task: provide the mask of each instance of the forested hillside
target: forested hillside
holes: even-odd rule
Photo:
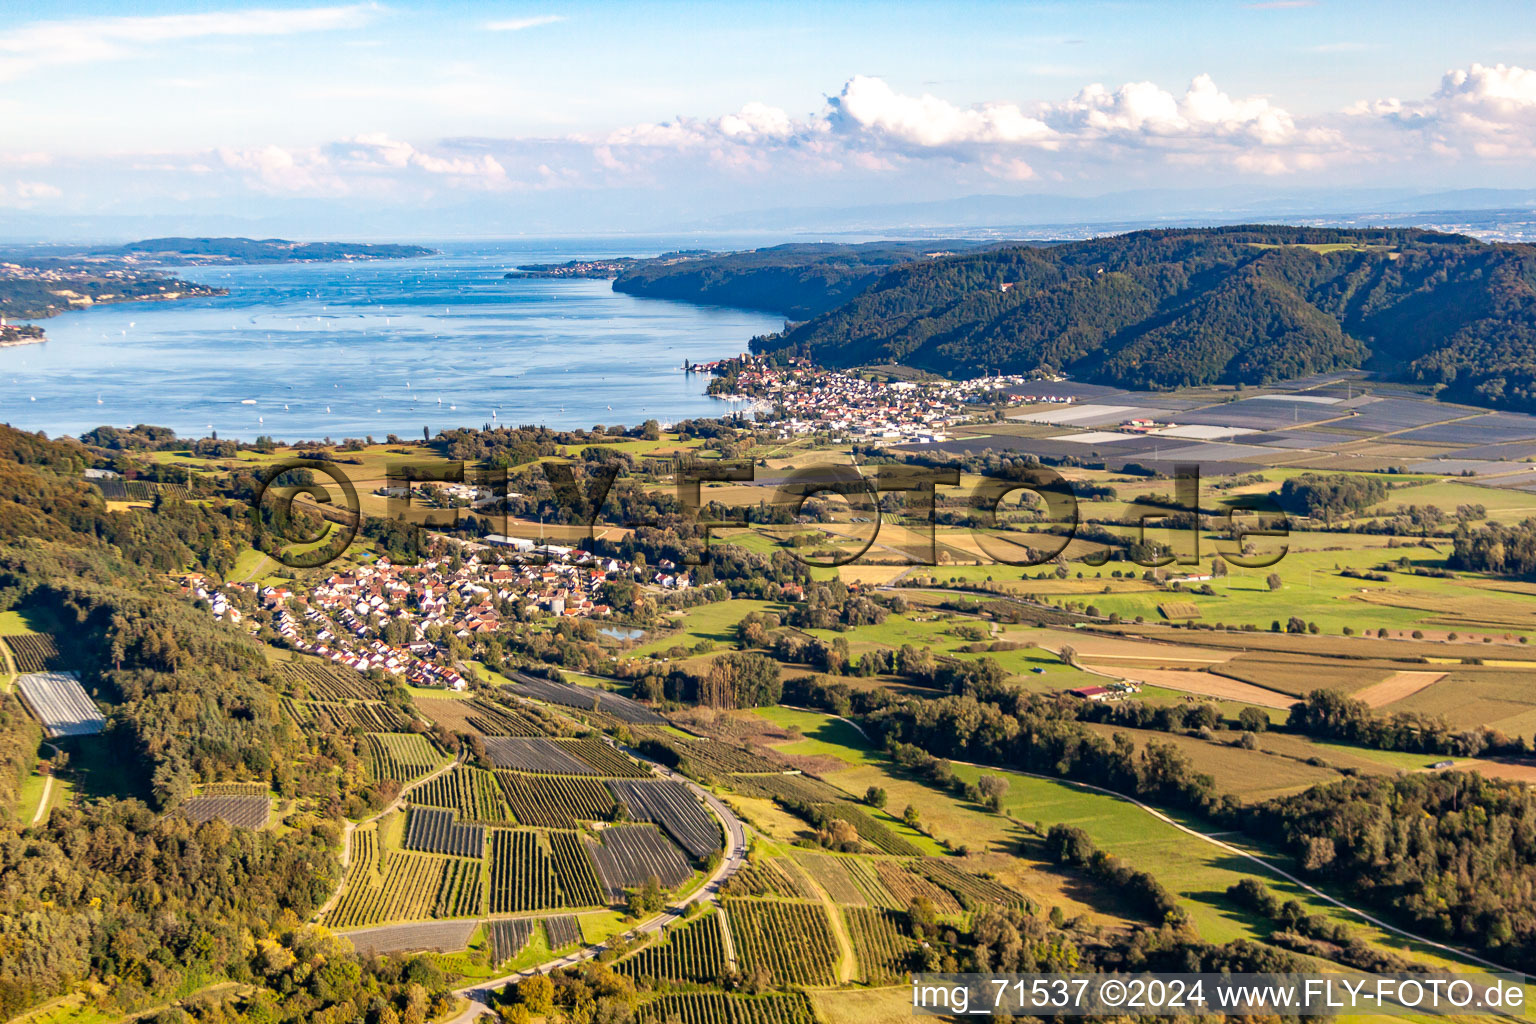
[[[105,1020],[221,978],[285,987],[291,970],[305,976],[342,956],[336,941],[298,926],[336,886],[338,825],[330,817],[312,816],[285,832],[235,829],[218,820],[198,824],[166,811],[179,806],[196,783],[239,779],[309,793],[356,811],[356,760],[344,749],[310,759],[301,739],[280,716],[272,673],[259,646],[244,633],[218,624],[168,589],[160,573],[207,565],[250,534],[242,503],[163,501],[156,510],[113,511],[78,475],[97,456],[76,441],[51,441],[0,426],[0,610],[47,622],[68,639],[70,665],[109,708],[107,729],[70,752],[84,761],[79,799],[34,824],[16,817],[17,782],[39,746],[39,728],[8,694],[0,700],[0,1018],[85,985],[96,985]],[[313,993],[283,996],[293,1018],[270,1014],[258,1019],[312,1019],[325,1006],[345,1002],[348,1020],[371,1000],[382,1006],[398,993],[397,982],[351,964]]]
[[[642,262],[621,272],[613,284],[614,290],[628,294],[769,311],[800,321],[831,310],[864,291],[895,265],[925,258],[927,253],[960,251],[976,248],[977,242],[883,242],[858,245],[818,244],[793,244],[687,260],[662,260]]]
[[[851,301],[808,322],[753,343],[758,352],[790,350],[831,366],[899,362],[945,374],[1065,372],[1079,379],[1135,388],[1167,388],[1218,383],[1254,384],[1347,367],[1365,367],[1444,387],[1444,397],[1509,408],[1536,409],[1536,246],[1482,243],[1466,237],[1415,230],[1346,230],[1251,226],[1201,230],[1151,231],[1042,248],[1012,248],[909,263],[893,268]]]

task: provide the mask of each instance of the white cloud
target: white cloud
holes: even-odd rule
[[[345,185],[332,173],[324,156],[316,151],[296,151],[273,145],[244,149],[220,148],[216,154],[224,167],[239,173],[250,187],[265,192],[338,195],[347,192]]]
[[[359,134],[311,148],[258,145],[198,153],[115,156],[113,167],[162,195],[195,179],[206,193],[251,191],[278,194],[380,198],[403,202],[459,192],[613,188],[687,192],[749,188],[765,194],[822,184],[857,193],[879,176],[888,192],[902,186],[972,188],[1030,181],[1110,188],[1230,182],[1239,177],[1308,179],[1318,183],[1383,179],[1472,181],[1468,169],[1503,162],[1506,175],[1536,159],[1536,72],[1518,67],[1476,64],[1448,72],[1418,99],[1378,98],[1332,114],[1294,116],[1277,98],[1228,94],[1209,75],[1198,75],[1181,91],[1150,82],[1087,86],[1063,99],[962,104],[929,93],[907,94],[880,78],[852,77],[816,111],[799,115],[765,103],[750,103],[728,114],[631,125],[603,134],[409,141],[388,133]],[[94,164],[34,156],[0,157],[38,184],[62,184],[69,201],[76,202]],[[36,190],[24,199],[46,204],[53,197]],[[12,201],[23,199],[18,183],[6,180]],[[472,83],[491,95],[497,83]]]
[[[1220,90],[1208,75],[1200,75],[1178,96],[1148,82],[1129,83],[1113,90],[1092,84],[1067,100],[1026,105],[997,100],[964,107],[930,94],[905,95],[880,78],[855,76],[818,113],[797,119],[777,108],[751,103],[739,112],[714,119],[679,118],[665,123],[636,125],[610,133],[594,153],[600,165],[615,171],[655,165],[663,152],[702,154],[715,165],[747,168],[763,166],[769,157],[789,155],[828,166],[888,171],[914,161],[941,160],[978,167],[985,175],[1017,181],[1036,176],[1038,161],[1091,163],[1115,161],[1118,149],[1159,150],[1187,165],[1203,160],[1256,173],[1278,173],[1281,169],[1315,165],[1320,158],[1311,150],[1336,139],[1298,128],[1292,114],[1263,97],[1234,97]]]
[[[1264,145],[1284,144],[1294,133],[1295,125],[1292,115],[1261,97],[1234,99],[1219,89],[1209,75],[1197,75],[1180,98],[1149,82],[1129,83],[1112,92],[1097,83],[1088,87],[1069,100],[1050,107],[1045,119],[1062,134],[1079,138],[1112,137],[1127,139],[1137,136],[1166,139],[1216,139],[1241,137]]]
[[[432,175],[440,175],[476,180],[483,184],[503,183],[507,176],[504,167],[490,154],[456,157],[438,155],[421,150],[409,143],[392,139],[381,133],[360,135],[335,147],[355,166],[400,169],[414,169]]]
[[[48,199],[59,198],[63,194],[61,189],[53,185],[40,182],[31,182],[17,181],[15,188],[16,195],[23,199]]]
[[[531,28],[562,22],[566,20],[564,16],[551,14],[521,18],[493,21],[486,24],[485,28],[490,31],[516,32]]]
[[[971,145],[1022,144],[1048,144],[1055,134],[1042,120],[1026,114],[1013,103],[990,103],[964,109],[927,94],[917,98],[900,94],[879,78],[857,76],[847,82],[839,95],[829,99],[828,122],[837,129],[870,136],[887,143],[921,149],[937,149]]]
[[[1394,97],[1358,103],[1347,111],[1356,118],[1404,131],[1421,139],[1421,148],[1438,157],[1454,159],[1472,158],[1499,161],[1536,159],[1536,70],[1498,64],[1491,67],[1475,62],[1469,68],[1446,71],[1437,90],[1424,99],[1407,101]]]
[[[277,36],[357,27],[366,23],[380,9],[373,2],[343,6],[285,9],[266,9],[132,17],[109,17],[37,22],[0,35],[0,80],[14,79],[42,67],[114,60],[134,56],[154,44],[213,37]]]

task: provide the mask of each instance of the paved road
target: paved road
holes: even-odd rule
[[[42,822],[48,809],[51,793],[54,783],[54,774],[50,770],[45,776],[44,788],[36,811],[29,824],[35,826]]]
[[[51,792],[55,782],[54,772],[50,767],[45,774],[44,789],[34,815],[29,824],[35,826],[41,823],[45,818],[49,809]],[[47,747],[56,756],[59,752],[59,748],[52,744],[44,742],[42,746]]]
[[[680,782],[702,799],[724,828],[727,839],[726,850],[715,870],[705,882],[685,899],[638,925],[621,937],[626,939],[655,933],[683,919],[689,907],[700,902],[716,902],[722,884],[745,863],[747,849],[745,827],[722,800],[687,778],[647,759],[640,758],[654,764],[660,776]],[[493,994],[508,985],[532,976],[579,963],[594,958],[608,948],[608,942],[589,946],[570,954],[525,970],[458,989],[455,994],[469,1000],[468,1007],[444,1024],[469,1024],[479,1017],[493,1013],[490,1004]]]

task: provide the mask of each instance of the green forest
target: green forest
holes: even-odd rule
[[[798,321],[830,311],[862,293],[892,268],[935,252],[965,251],[979,248],[975,242],[881,242],[856,245],[795,243],[698,259],[640,261],[620,273],[613,285],[615,291],[635,295],[776,312]]]
[[[1052,246],[1009,248],[914,260],[890,269],[848,302],[778,334],[753,340],[757,352],[786,351],[832,367],[898,363],[961,378],[986,373],[1065,373],[1082,380],[1126,387],[1162,389],[1213,384],[1258,385],[1314,373],[1362,367],[1437,387],[1444,398],[1503,408],[1536,410],[1536,248],[1419,230],[1349,230],[1264,226],[1159,230]]]

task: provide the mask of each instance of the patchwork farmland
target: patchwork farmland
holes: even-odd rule
[[[843,912],[860,970],[860,980],[871,985],[887,984],[902,981],[910,970],[919,943],[904,931],[905,914],[888,909],[848,907]]]
[[[631,977],[655,981],[708,983],[720,981],[725,975],[727,966],[721,929],[720,912],[711,909],[703,915],[672,927],[663,942],[650,945],[615,964],[615,970]]]
[[[476,734],[483,736],[513,736],[530,737],[541,736],[544,732],[538,721],[519,711],[482,698],[429,698],[417,697],[414,702],[417,709],[431,721],[453,732]]]
[[[519,673],[516,677],[516,684],[509,689],[516,694],[576,709],[590,711],[595,709],[631,724],[665,724],[665,720],[644,705],[623,696],[594,688],[576,686]]]
[[[624,804],[634,819],[652,822],[662,827],[671,838],[696,858],[701,859],[721,847],[722,836],[715,820],[686,786],[673,780],[655,780],[637,781],[615,780],[607,783],[615,797]]]
[[[544,917],[540,919],[545,930],[547,940],[551,950],[559,950],[579,943],[582,939],[579,923],[574,915],[565,914]]]
[[[608,743],[597,739],[557,741],[565,752],[577,758],[588,765],[600,775],[621,778],[644,778],[652,775],[649,767],[638,763]]]
[[[281,702],[283,709],[307,735],[322,732],[356,730],[379,733],[408,731],[411,723],[400,711],[388,704],[370,701],[305,701],[283,698]]]
[[[366,755],[375,778],[392,780],[405,783],[429,774],[443,762],[444,756],[435,749],[424,735],[412,733],[370,733],[364,736]]]
[[[378,700],[382,695],[375,684],[356,671],[336,665],[331,662],[308,658],[299,658],[294,660],[275,663],[275,667],[290,695],[302,699],[339,701],[354,700]]]
[[[538,832],[525,830],[491,829],[486,854],[490,865],[489,913],[494,914],[512,913],[560,907],[566,905],[559,891],[551,857]]]
[[[326,916],[327,927],[342,929],[392,922],[479,915],[484,911],[480,862],[429,854],[381,849],[378,825],[358,827],[353,836],[353,853],[341,898]]]
[[[598,769],[574,756],[562,743],[546,738],[502,737],[488,737],[483,742],[489,758],[496,768],[513,770],[532,774],[577,775],[597,776],[602,774]]]
[[[804,881],[804,876],[797,868],[787,867],[776,858],[749,861],[727,881],[723,890],[725,895],[746,897],[750,896],[779,897],[794,899],[814,899],[817,895],[813,887]]]
[[[602,830],[600,842],[587,841],[599,875],[612,902],[618,902],[626,889],[638,887],[654,876],[664,888],[675,888],[691,876],[692,871],[680,850],[659,831],[651,826],[616,826]]]
[[[535,927],[536,918],[515,918],[489,921],[487,925],[487,937],[492,965],[499,964],[511,959],[521,952],[532,939]]]
[[[499,770],[496,774],[497,781],[516,821],[524,825],[564,829],[576,828],[579,822],[607,820],[612,814],[616,804],[612,793],[602,782],[586,777],[546,776],[528,776]]]
[[[759,965],[766,967],[776,985],[830,985],[836,982],[835,968],[839,957],[838,947],[822,904],[755,900],[729,899],[724,901],[731,933],[740,959],[746,966]]]
[[[483,826],[457,822],[453,811],[440,809],[411,808],[403,846],[408,850],[445,854],[461,857],[480,858],[483,851],[485,830]]]
[[[413,804],[452,810],[463,820],[495,824],[508,821],[510,813],[495,777],[492,773],[476,768],[457,766],[449,771],[425,782],[411,790],[409,798]]]
[[[603,905],[605,901],[603,888],[590,852],[580,833],[573,831],[556,830],[547,833],[552,853],[552,863],[565,905],[574,907]]]
[[[465,948],[479,923],[469,920],[396,925],[349,931],[339,933],[351,941],[356,951],[366,956],[385,954],[430,951],[449,952]]]
[[[206,795],[191,797],[180,806],[181,813],[192,822],[197,823],[218,819],[236,827],[248,829],[259,829],[267,825],[271,800],[264,793],[260,795]]]

